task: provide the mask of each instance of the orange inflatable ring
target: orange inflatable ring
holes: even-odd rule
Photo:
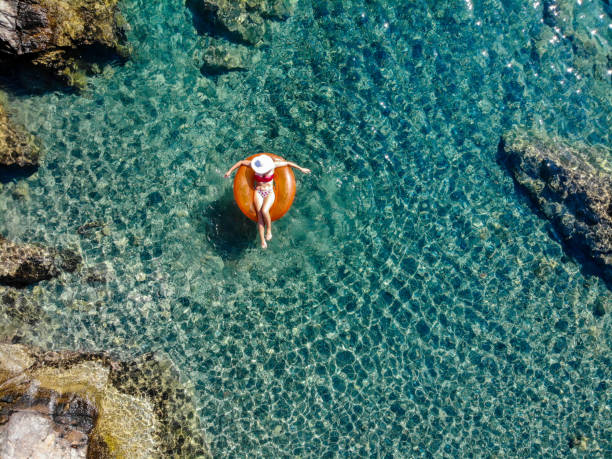
[[[295,178],[293,172],[289,166],[275,168],[274,173],[274,186],[275,200],[270,210],[270,216],[272,221],[277,220],[284,216],[291,206],[294,200],[296,187]],[[243,214],[255,222],[257,222],[257,216],[253,201],[255,188],[254,181],[254,172],[252,168],[241,165],[234,179],[233,190],[235,200]],[[245,159],[250,160],[261,154],[265,154],[276,161],[285,161],[282,157],[269,153],[257,153]]]

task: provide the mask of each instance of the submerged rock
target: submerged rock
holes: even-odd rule
[[[255,59],[250,54],[249,48],[239,45],[260,45],[264,42],[272,20],[283,21],[290,17],[295,8],[297,0],[188,0],[189,7],[207,24],[205,28],[211,35],[226,38],[238,46],[224,46],[219,43],[214,42],[209,46],[204,55],[204,62],[202,72],[216,74],[231,71],[246,69]]]
[[[600,83],[605,83],[604,89],[609,92],[609,63],[611,58],[609,45],[596,34],[591,32],[589,28],[579,26],[578,14],[575,7],[579,2],[572,0],[557,0],[553,2],[549,0],[542,3],[542,25],[539,35],[535,41],[535,50],[540,58],[546,54],[553,54],[558,53],[560,48],[557,44],[560,38],[567,39],[571,45],[569,50],[572,64],[571,71],[576,71],[583,77],[589,77]],[[563,59],[569,59],[565,55]]]
[[[171,359],[159,354],[148,353],[130,361],[118,362],[109,377],[114,387],[123,393],[138,397],[146,395],[151,402],[156,419],[160,421],[156,429],[156,437],[162,457],[209,457],[210,453],[203,432],[199,426],[199,418],[193,404],[193,394],[191,389],[179,382],[177,371]]]
[[[34,290],[32,292],[10,287],[0,286],[0,315],[0,321],[6,318],[1,315],[5,315],[7,319],[17,321],[20,323],[32,325],[38,322],[46,316],[39,299],[39,292]],[[3,325],[7,325],[5,322]]]
[[[3,0],[0,4],[0,62],[4,61],[4,65],[17,59],[27,61],[36,66],[42,67],[63,78],[72,85],[82,85],[83,69],[78,54],[79,50],[93,46],[122,54],[126,49],[121,45],[124,35],[117,6],[118,0]]]
[[[77,233],[82,236],[89,236],[93,234],[97,230],[105,227],[107,225],[102,221],[90,221],[78,227]]]
[[[107,263],[103,262],[90,267],[87,267],[84,271],[84,278],[87,283],[93,286],[100,284],[107,284],[110,279],[114,277],[114,271],[111,265]]]
[[[589,439],[586,437],[582,435],[578,435],[569,439],[569,445],[570,449],[578,449],[584,451],[588,450]]]
[[[204,18],[214,27],[221,28],[223,32],[230,35],[236,40],[255,45],[262,41],[266,33],[266,19],[285,20],[292,14],[295,7],[296,0],[190,0],[191,6],[203,14]]]
[[[26,285],[49,279],[58,276],[60,272],[55,263],[55,251],[41,247],[29,244],[17,244],[7,240],[0,235],[0,283],[19,286]]]
[[[56,250],[30,244],[19,244],[9,241],[0,235],[0,284],[23,286],[50,279],[59,275],[61,271],[73,272],[80,265],[81,257],[77,254],[69,250]]]
[[[12,447],[26,451],[39,446],[39,438],[46,434],[46,446],[56,448],[42,457],[90,457],[211,457],[199,424],[192,402],[191,394],[179,381],[178,375],[171,361],[164,357],[148,354],[129,362],[115,361],[105,354],[64,351],[60,352],[46,352],[21,345],[0,343],[0,426],[0,443],[11,434]],[[67,442],[79,455],[61,456]],[[18,435],[19,432],[32,432],[28,435]]]
[[[505,134],[500,143],[499,153],[517,182],[524,188],[544,215],[551,221],[565,243],[583,253],[603,268],[604,277],[612,281],[612,165],[610,161],[612,154],[609,150],[578,144],[570,144],[562,139],[549,137],[542,133],[528,132],[516,129]]]
[[[30,199],[30,189],[28,183],[23,181],[17,183],[12,192],[13,197],[18,200],[29,201]]]
[[[202,69],[205,73],[212,74],[216,74],[231,71],[239,71],[246,70],[250,65],[253,58],[248,48],[239,45],[219,44],[208,46],[204,54],[204,64]]]
[[[36,144],[32,136],[26,133],[24,129],[11,121],[0,100],[0,165],[5,166],[17,166],[21,167],[32,166],[38,166],[40,150]]]
[[[76,252],[72,250],[66,249],[57,251],[56,258],[56,263],[59,268],[64,271],[70,273],[75,272],[82,263],[82,259],[80,255]]]

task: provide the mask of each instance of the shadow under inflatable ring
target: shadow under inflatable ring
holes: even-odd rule
[[[296,184],[293,172],[289,166],[277,167],[274,172],[274,186],[275,200],[270,210],[270,216],[272,221],[277,220],[284,216],[291,206],[295,197]],[[257,216],[253,201],[255,189],[254,178],[254,172],[251,167],[241,166],[235,176],[233,187],[234,198],[243,214],[253,221],[257,223]],[[257,153],[245,159],[250,160],[261,154],[265,154],[276,161],[284,161],[283,157],[269,153]]]

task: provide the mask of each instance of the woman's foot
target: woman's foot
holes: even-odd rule
[[[263,249],[267,249],[267,244],[265,240],[262,240],[261,244],[261,248]]]
[[[271,230],[269,230],[266,232],[265,239],[268,241],[272,239],[272,235]]]

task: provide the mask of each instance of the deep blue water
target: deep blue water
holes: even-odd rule
[[[580,435],[588,438],[586,451],[572,451],[583,457],[612,457],[611,293],[597,276],[586,273],[563,249],[549,223],[538,216],[495,157],[500,135],[517,123],[587,143],[610,146],[611,104],[609,61],[591,56],[566,32],[588,37],[610,55],[611,9],[599,0],[573,2],[493,1],[300,1],[292,18],[273,25],[265,45],[253,50],[260,60],[247,71],[212,77],[200,73],[203,49],[213,39],[198,35],[190,10],[179,0],[152,2],[125,0],[122,9],[131,27],[127,35],[135,53],[125,65],[107,65],[83,93],[8,94],[16,114],[46,145],[44,165],[26,181],[30,199],[16,197],[14,182],[2,186],[0,231],[13,239],[74,248],[84,256],[85,270],[104,264],[109,282],[90,285],[80,273],[42,284],[36,291],[45,308],[46,320],[21,330],[29,341],[52,348],[105,349],[126,357],[153,350],[168,353],[195,390],[201,420],[215,456],[262,457],[296,456],[401,457],[557,457],[570,454],[570,439]],[[276,226],[268,252],[259,250],[254,225],[236,210],[224,171],[236,161],[258,151],[272,151],[313,170],[310,176],[297,175],[298,193],[292,210]],[[107,228],[82,237],[75,230],[87,221],[104,221]],[[571,24],[558,27],[552,7],[570,9]],[[609,312],[601,317],[592,312],[601,305]]]

